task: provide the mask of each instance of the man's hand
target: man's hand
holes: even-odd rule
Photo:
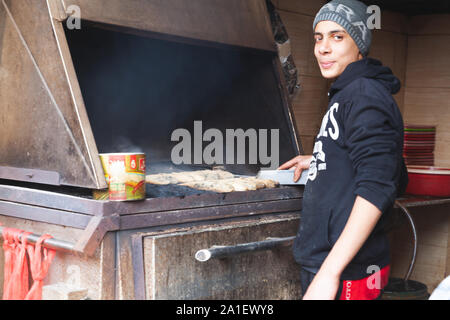
[[[334,299],[339,287],[339,280],[343,271],[352,260],[365,242],[371,233],[382,214],[378,208],[370,202],[360,196],[357,196],[348,220],[342,232],[311,283],[304,297],[306,299]]]
[[[334,275],[319,271],[314,278],[303,297],[303,300],[335,300],[337,292],[339,288],[340,281],[339,276],[334,276]]]
[[[300,155],[296,157],[281,165],[278,169],[279,170],[286,170],[290,169],[295,168],[294,177],[294,182],[297,182],[299,179],[303,170],[305,169],[309,169],[312,158],[312,155]]]

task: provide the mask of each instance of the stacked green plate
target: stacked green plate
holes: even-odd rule
[[[404,132],[404,141],[403,154],[406,164],[407,165],[411,165],[434,166],[434,155],[436,131],[436,126],[414,125],[405,125]]]

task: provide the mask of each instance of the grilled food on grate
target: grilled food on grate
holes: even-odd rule
[[[222,179],[233,178],[234,176],[232,173],[221,170],[202,170],[198,171],[175,172],[171,173],[165,173],[146,175],[146,181],[147,183],[163,185],[172,184],[178,184],[191,182],[198,181],[217,180]]]
[[[175,184],[188,187],[195,189],[222,193],[226,192],[243,191],[256,190],[266,188],[274,188],[278,186],[278,183],[272,180],[263,179],[259,179],[255,177],[235,177],[232,173],[221,170],[202,170],[200,171],[179,172],[154,174],[146,176],[146,182],[151,184],[164,185]]]

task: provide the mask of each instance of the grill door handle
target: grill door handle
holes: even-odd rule
[[[291,237],[281,238],[268,238],[262,241],[233,245],[235,246],[212,246],[211,248],[198,250],[195,255],[195,259],[201,262],[205,262],[213,258],[223,258],[233,256],[240,254],[253,252],[257,251],[270,250],[282,246],[287,246],[291,245],[296,236]]]

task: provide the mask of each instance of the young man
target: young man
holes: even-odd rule
[[[280,169],[296,168],[295,181],[303,169],[309,169],[309,177],[305,188],[300,226],[293,248],[295,260],[301,265],[301,282],[304,299],[377,299],[388,279],[390,258],[388,240],[383,230],[383,224],[398,194],[404,191],[407,181],[407,175],[402,155],[403,139],[403,123],[401,114],[392,95],[399,91],[400,83],[390,70],[378,61],[367,57],[371,42],[371,32],[367,26],[368,15],[366,5],[356,0],[333,0],[321,8],[314,21],[315,54],[323,77],[335,80],[329,92],[329,105],[315,142],[313,156],[301,155],[282,165]]]

